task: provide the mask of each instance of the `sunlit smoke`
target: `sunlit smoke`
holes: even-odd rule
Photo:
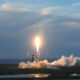
[[[26,62],[28,63],[22,62],[19,64],[19,68],[53,68],[57,69],[59,65],[60,66],[68,66],[66,67],[77,66],[75,65],[80,66],[80,57],[75,57],[72,55],[68,57],[63,56],[59,59],[52,62],[48,62],[48,60],[40,60],[39,62],[33,61],[35,62],[28,62],[30,61]]]
[[[36,38],[36,44],[37,52],[39,52],[40,42],[40,37],[38,35]]]

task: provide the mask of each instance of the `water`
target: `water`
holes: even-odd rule
[[[22,74],[20,75],[1,75],[0,78],[25,78],[23,77],[28,78],[45,78],[49,76],[51,74]]]
[[[6,80],[8,80],[10,78],[15,80],[19,78],[36,78],[36,80],[38,80],[38,78],[46,78],[45,80],[47,79],[47,80],[80,80],[80,79],[47,79],[47,78],[50,74],[20,74],[20,75],[0,75],[0,80],[6,78]],[[23,79],[20,79],[20,80],[23,80]],[[42,79],[39,79],[39,80],[42,80]],[[80,76],[79,74],[78,76]],[[34,79],[31,79],[34,80]],[[75,75],[74,75],[75,76]],[[43,80],[44,80],[44,79]]]

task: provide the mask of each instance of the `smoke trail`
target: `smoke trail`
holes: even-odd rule
[[[57,68],[58,65],[59,66],[65,66],[69,67],[72,66],[77,66],[75,65],[80,66],[80,58],[78,57],[73,57],[73,55],[72,55],[68,57],[63,56],[59,59],[55,61],[51,62],[48,62],[48,60],[43,60],[38,62],[34,61],[35,62],[30,62],[28,61],[27,63],[23,62],[19,63],[19,66],[17,67],[21,68]],[[55,67],[55,66],[56,66],[56,67]]]

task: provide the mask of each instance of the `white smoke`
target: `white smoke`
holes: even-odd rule
[[[23,62],[22,61],[19,65],[19,68],[46,68],[47,66],[51,66],[51,63],[48,62],[48,60],[41,60],[43,61],[35,62],[37,61],[31,62],[28,61],[27,63]]]
[[[68,57],[63,56],[59,59],[55,61],[54,60],[51,64],[53,65],[60,66],[76,66],[76,65],[80,66],[80,58],[78,57],[73,57],[73,55],[72,55]]]
[[[28,61],[27,63],[23,62],[19,63],[19,66],[17,67],[22,68],[57,68],[57,66],[65,66],[69,67],[72,66],[76,66],[76,65],[80,66],[80,58],[78,57],[73,57],[73,55],[72,55],[68,57],[63,56],[59,59],[55,61],[51,62],[48,62],[48,60],[42,60],[38,62],[34,61],[35,62],[30,62]]]

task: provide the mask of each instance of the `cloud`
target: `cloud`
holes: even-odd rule
[[[52,11],[62,8],[60,7],[49,7],[47,8],[43,8],[41,11],[42,16],[43,15],[47,15],[51,14]]]
[[[80,19],[80,13],[76,14],[69,15],[71,16],[69,17],[76,19]]]
[[[75,3],[73,4],[71,5],[73,6],[80,6],[80,3]]]
[[[31,10],[24,6],[19,4],[7,3],[3,3],[5,4],[0,5],[1,9],[0,7],[0,11],[4,11],[17,12],[30,12]]]
[[[70,21],[72,22],[65,22],[62,24],[69,26],[67,27],[79,28],[80,28],[80,23],[78,22]]]

